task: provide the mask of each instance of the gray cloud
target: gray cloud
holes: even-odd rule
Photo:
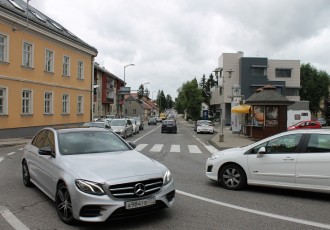
[[[123,66],[133,62],[137,66],[126,68],[126,80],[132,89],[137,89],[140,83],[151,82],[147,87],[151,92],[161,90],[176,97],[178,88],[185,82],[196,77],[199,81],[203,74],[209,75],[217,65],[218,57],[224,52],[244,51],[245,56],[263,56],[273,59],[292,59],[299,60],[303,63],[309,62],[317,67],[330,72],[330,62],[328,55],[330,51],[328,39],[330,32],[330,3],[326,0],[269,0],[265,1],[255,0],[233,0],[229,1],[199,0],[143,0],[103,1],[73,0],[69,1],[34,0],[29,3],[58,22],[84,40],[98,49],[99,53],[96,59],[100,64],[119,77],[123,78]]]

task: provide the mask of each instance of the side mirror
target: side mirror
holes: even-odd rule
[[[111,126],[109,125],[105,125],[106,130],[107,129],[111,129]]]
[[[134,150],[136,148],[136,144],[132,142],[127,142]]]
[[[50,156],[54,156],[53,152],[50,146],[45,147],[41,148],[38,150],[38,153],[41,155],[43,155],[48,156],[46,155]]]
[[[262,157],[264,153],[265,155],[266,152],[266,148],[265,147],[261,147],[258,151],[257,153],[257,157]]]

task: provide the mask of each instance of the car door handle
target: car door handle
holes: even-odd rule
[[[295,158],[288,157],[286,158],[282,159],[285,161],[293,161],[294,159]]]

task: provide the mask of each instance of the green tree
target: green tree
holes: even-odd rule
[[[320,110],[320,103],[329,97],[329,75],[324,71],[319,71],[313,66],[309,64],[302,64],[300,69],[301,81],[301,88],[299,92],[301,100],[306,100],[310,102],[310,109],[312,114],[316,115]]]
[[[161,112],[165,111],[166,105],[166,100],[163,90],[159,90],[157,96],[157,101],[156,99],[158,107],[159,108]]]
[[[139,87],[138,92],[138,98],[141,99],[144,95],[144,87],[142,83]]]
[[[171,108],[173,108],[173,102],[172,97],[168,94],[166,97],[166,107],[170,109]]]
[[[196,79],[191,80],[193,81],[189,81],[185,83],[184,83],[180,89],[178,89],[178,97],[176,100],[176,108],[179,112],[183,112],[181,110],[184,108],[187,112],[193,119],[198,120],[200,116],[201,109],[201,105],[203,101],[203,99],[202,90],[198,87],[198,83]]]

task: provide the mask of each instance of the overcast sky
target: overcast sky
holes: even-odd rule
[[[150,91],[150,97],[156,98],[158,90],[163,90],[165,95],[170,94],[174,100],[177,95],[177,90],[182,84],[195,78],[199,81],[204,74],[208,77],[218,64],[218,58],[224,53],[243,51],[245,57],[267,57],[271,59],[279,59],[298,60],[302,63],[310,63],[318,69],[324,70],[330,75],[330,1],[326,0],[68,0],[32,0],[28,3],[59,23],[83,40],[98,50],[96,61],[118,77],[124,80],[124,66],[131,63],[136,64],[126,68],[126,77],[127,86],[136,91],[140,84],[151,82],[145,85]]]

